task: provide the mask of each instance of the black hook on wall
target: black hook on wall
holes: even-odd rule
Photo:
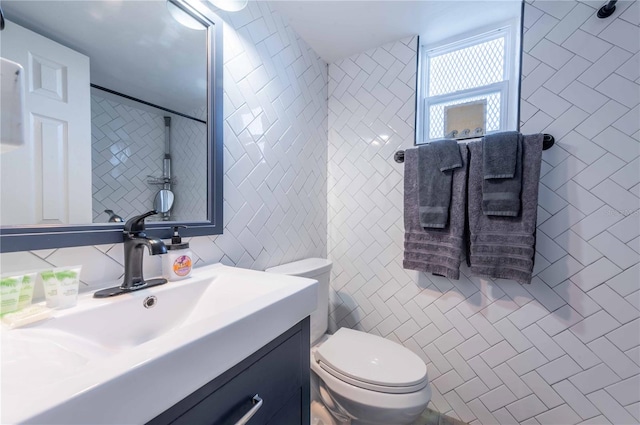
[[[597,13],[597,17],[602,19],[606,18],[610,16],[614,13],[616,9],[615,5],[617,1],[618,0],[610,0],[610,1],[599,9]]]
[[[543,136],[543,150],[547,150],[552,147],[555,143],[555,139],[554,136],[545,133]]]
[[[4,12],[3,14],[2,8],[0,5],[0,31],[4,29],[5,25]]]

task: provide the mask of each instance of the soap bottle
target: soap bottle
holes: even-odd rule
[[[171,244],[166,244],[167,253],[163,255],[163,274],[166,279],[170,281],[176,281],[189,277],[192,271],[192,253],[187,242],[183,243],[178,231],[179,228],[184,228],[187,226],[173,226],[173,235],[171,239]]]

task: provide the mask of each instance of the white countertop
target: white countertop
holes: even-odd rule
[[[316,307],[316,280],[264,273],[216,264],[195,270],[190,279],[107,299],[95,299],[89,294],[80,297],[77,307],[59,311],[47,322],[16,330],[2,329],[2,356],[1,423],[66,424],[129,424],[146,422],[238,363],[310,314]],[[206,293],[198,294],[198,309],[182,315],[177,326],[163,329],[161,334],[145,342],[120,346],[92,341],[91,332],[95,330],[99,341],[117,338],[109,329],[125,329],[129,319],[125,309],[117,307],[155,294],[160,302],[175,294],[170,291],[188,285],[209,285]],[[77,323],[88,313],[92,314],[97,308],[105,308],[114,315],[101,323],[84,323],[83,328],[73,334],[59,330],[52,324]]]

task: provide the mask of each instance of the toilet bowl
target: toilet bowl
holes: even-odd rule
[[[334,417],[326,408],[321,402],[315,400],[311,402],[311,425],[339,425],[339,424]]]
[[[422,359],[404,346],[376,335],[342,327],[332,335],[326,334],[328,322],[329,276],[332,263],[327,259],[311,258],[267,269],[267,272],[306,277],[318,280],[318,308],[311,314],[311,348],[312,392],[316,398],[312,414],[311,423],[323,424],[392,425],[412,424],[426,408],[431,396],[426,366]],[[318,400],[331,414],[333,422],[329,422],[324,409],[317,405]]]

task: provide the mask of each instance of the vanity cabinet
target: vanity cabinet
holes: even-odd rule
[[[254,407],[255,414],[246,424],[251,425],[308,425],[310,421],[310,393],[309,318],[306,318],[282,334],[234,367],[211,381],[149,422],[150,425],[159,425],[170,424],[181,425],[216,424],[233,425]],[[256,394],[263,401],[259,409],[253,399]]]

